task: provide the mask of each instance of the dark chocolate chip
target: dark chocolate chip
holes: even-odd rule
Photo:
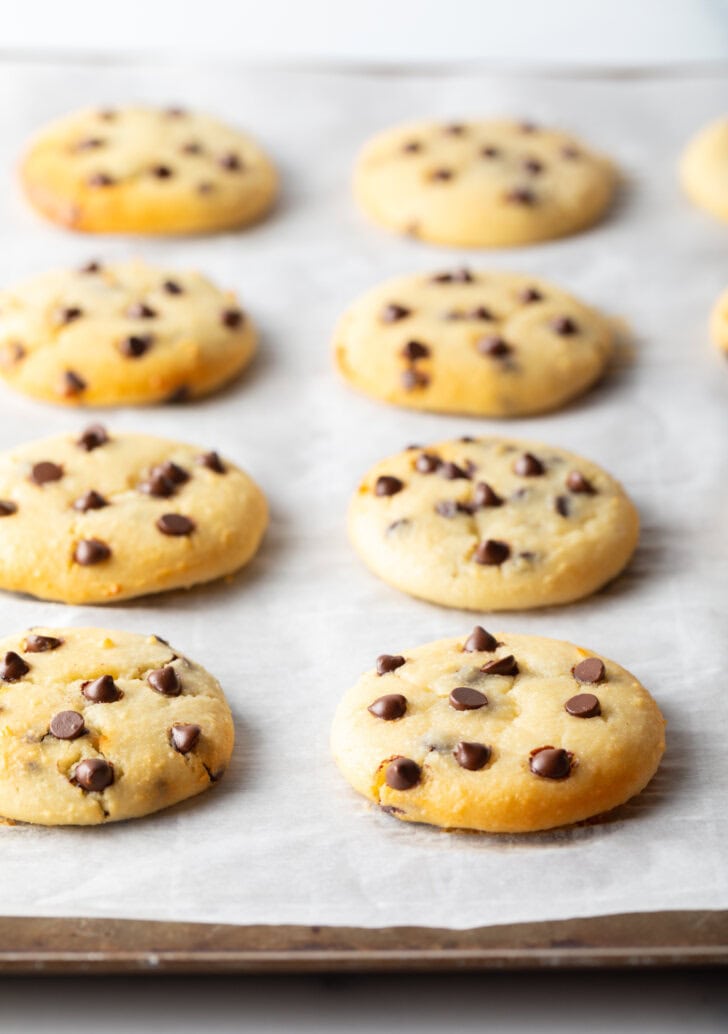
[[[508,655],[488,662],[481,667],[480,671],[485,674],[492,675],[514,676],[519,673],[518,665],[513,655]]]
[[[525,171],[534,175],[541,173],[544,167],[542,162],[534,158],[528,158],[523,161],[522,166]]]
[[[172,481],[161,473],[157,467],[150,474],[147,480],[138,484],[138,490],[146,494],[156,498],[168,498],[174,495],[176,491],[176,486]]]
[[[380,317],[381,321],[385,323],[391,323],[399,321],[406,318],[411,315],[411,309],[396,303],[389,303],[382,311]]]
[[[147,681],[151,688],[165,696],[175,697],[181,694],[182,688],[180,680],[175,669],[169,665],[167,666],[153,670],[147,675]]]
[[[220,167],[228,171],[240,171],[243,167],[243,163],[237,154],[233,152],[228,152],[218,158],[218,163]]]
[[[132,304],[126,311],[127,317],[137,319],[151,319],[157,317],[157,312],[147,304],[141,301],[139,301]]]
[[[107,500],[99,493],[94,490],[90,490],[73,502],[73,507],[76,511],[83,512],[104,508],[109,505]]]
[[[531,453],[525,453],[517,459],[514,464],[513,469],[516,474],[523,477],[542,476],[545,472],[545,468],[543,463]]]
[[[550,325],[551,329],[557,334],[561,336],[571,336],[577,334],[580,329],[574,320],[567,316],[559,316],[551,320]]]
[[[211,451],[195,457],[197,463],[218,474],[225,474],[227,469],[222,459],[216,451]]]
[[[93,539],[81,540],[77,545],[74,554],[74,558],[76,562],[83,566],[91,566],[108,560],[111,556],[111,549],[107,544],[98,539],[92,538]]]
[[[390,673],[394,671],[406,663],[404,657],[400,655],[393,655],[381,654],[376,661],[376,668],[377,674],[381,676]]]
[[[156,165],[151,169],[151,173],[155,178],[162,179],[168,179],[173,176],[173,172],[172,168],[166,165]]]
[[[517,188],[508,192],[504,197],[507,202],[525,206],[533,206],[536,202],[536,196],[532,191],[526,188]]]
[[[174,513],[169,513],[161,516],[156,522],[156,526],[161,533],[170,536],[187,536],[192,534],[196,527],[195,522],[186,516]]]
[[[513,349],[502,337],[496,336],[487,336],[479,340],[476,346],[480,354],[495,358],[502,358],[512,353]]]
[[[439,168],[432,171],[429,175],[429,180],[437,182],[445,182],[450,180],[453,178],[454,174],[452,170],[447,168]]]
[[[200,739],[201,727],[196,724],[176,723],[169,729],[170,741],[175,750],[182,754],[186,754],[194,750]]]
[[[79,272],[83,274],[95,274],[101,272],[102,268],[101,263],[95,260],[91,260],[79,269]]]
[[[464,479],[470,479],[470,476],[465,469],[451,461],[441,463],[438,469],[438,474],[443,477],[449,480]]]
[[[417,471],[423,474],[430,474],[436,472],[442,464],[440,458],[434,454],[428,453],[422,453],[415,462],[415,467]]]
[[[493,321],[495,317],[489,309],[483,306],[479,306],[465,313],[465,318],[474,320],[489,321]]]
[[[376,699],[368,706],[367,710],[373,715],[386,721],[390,721],[400,719],[406,713],[407,707],[407,700],[405,696],[401,694],[387,694]]]
[[[410,361],[414,361],[429,357],[430,353],[429,347],[415,340],[409,340],[403,347],[400,354],[404,358]]]
[[[42,461],[33,465],[30,476],[30,480],[37,485],[41,485],[59,480],[63,477],[64,472],[62,466],[49,461]]]
[[[63,643],[62,639],[55,637],[36,634],[30,634],[25,639],[23,648],[24,652],[45,652],[54,650],[60,647]]]
[[[570,502],[567,496],[558,495],[555,500],[554,507],[557,513],[563,517],[568,517],[570,514]]]
[[[11,683],[16,682],[23,678],[30,671],[30,666],[15,651],[8,651],[0,663],[0,679],[5,682]]]
[[[573,675],[576,680],[583,683],[599,683],[604,679],[605,673],[605,668],[603,663],[599,658],[591,657],[583,660],[576,665],[572,670]]]
[[[180,284],[175,281],[168,280],[163,283],[162,287],[166,294],[175,296],[183,294],[184,290]]]
[[[72,397],[80,394],[86,389],[87,385],[83,378],[72,370],[68,370],[63,373],[60,389],[62,394],[66,397]]]
[[[434,275],[431,279],[433,283],[470,283],[474,282],[474,278],[471,272],[466,268],[459,269],[445,272]]]
[[[183,484],[190,480],[190,474],[183,468],[168,459],[154,468],[153,472],[158,473],[172,482],[176,485]]]
[[[103,790],[114,783],[114,769],[112,764],[100,758],[90,758],[82,760],[76,767],[72,778],[83,790],[98,792]]]
[[[401,480],[393,476],[384,475],[377,478],[374,491],[376,496],[385,497],[395,495],[404,489],[405,485]]]
[[[511,552],[510,547],[507,543],[499,540],[489,539],[480,543],[476,549],[474,555],[475,562],[482,565],[495,566],[499,566],[505,562],[509,557]]]
[[[221,321],[226,328],[233,329],[237,328],[243,323],[244,315],[242,311],[234,308],[223,310],[221,317]]]
[[[17,512],[18,508],[17,504],[9,500],[0,500],[0,517],[3,517],[11,515]]]
[[[459,513],[470,513],[471,511],[468,505],[460,502],[449,500],[444,500],[435,503],[435,512],[444,517],[449,518],[453,518]]]
[[[500,149],[492,145],[487,145],[482,147],[480,151],[481,156],[491,159],[499,156],[500,152]]]
[[[497,648],[498,644],[497,640],[481,626],[475,626],[469,637],[465,642],[463,649],[467,652],[492,652]]]
[[[60,310],[58,314],[58,322],[63,325],[69,324],[80,318],[83,314],[83,310],[79,307],[75,306],[70,306]]]
[[[405,143],[402,148],[403,152],[408,153],[419,153],[422,149],[422,145],[419,141],[413,140]]]
[[[521,302],[527,304],[537,302],[543,300],[543,295],[537,288],[531,287],[526,287],[519,292],[518,297]]]
[[[476,484],[473,496],[473,503],[476,508],[481,508],[498,507],[503,505],[503,499],[494,491],[490,485],[485,482],[480,482]]]
[[[566,710],[570,715],[581,718],[589,718],[601,715],[600,701],[596,695],[589,693],[582,693],[574,696],[567,700],[564,706]]]
[[[477,771],[485,767],[489,762],[491,755],[491,748],[481,743],[461,741],[457,744],[453,753],[456,761],[462,768],[472,771]]]
[[[415,761],[404,757],[398,757],[389,763],[385,772],[385,781],[390,788],[397,790],[409,790],[419,783],[421,776],[421,770]]]
[[[596,494],[596,490],[588,479],[578,471],[572,471],[567,475],[566,482],[566,486],[571,492],[579,494]]]
[[[94,703],[112,703],[122,698],[122,693],[111,675],[105,674],[92,681],[86,681],[81,684],[81,691],[85,698]]]
[[[122,340],[119,347],[123,355],[129,358],[137,358],[143,356],[151,348],[153,341],[153,335],[130,335]]]
[[[404,388],[409,391],[419,388],[424,388],[428,386],[430,381],[428,376],[415,368],[411,368],[402,372],[401,381]]]
[[[487,696],[474,688],[464,686],[453,689],[449,696],[449,704],[456,710],[463,711],[480,709],[488,704]]]
[[[105,444],[109,441],[108,433],[103,425],[99,424],[92,424],[86,428],[76,442],[78,446],[89,452]]]
[[[91,187],[100,188],[108,187],[114,184],[113,178],[108,174],[101,172],[97,172],[90,175],[87,179],[87,185]]]
[[[84,717],[78,712],[71,710],[64,710],[54,715],[50,721],[49,730],[51,735],[58,739],[65,740],[74,740],[84,733],[85,729]]]
[[[559,780],[567,778],[571,770],[571,756],[566,750],[549,747],[544,747],[531,754],[529,764],[531,772],[540,777]]]

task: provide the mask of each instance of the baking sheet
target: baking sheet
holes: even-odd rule
[[[727,368],[706,344],[706,312],[728,279],[728,231],[686,205],[674,181],[675,157],[689,133],[722,110],[728,74],[680,78],[613,79],[441,73],[401,75],[99,61],[83,64],[43,62],[0,65],[0,227],[0,283],[49,267],[138,254],[153,262],[200,269],[236,290],[262,330],[262,352],[247,376],[219,395],[195,405],[102,413],[110,429],[146,430],[218,449],[253,473],[269,495],[273,522],[260,554],[245,572],[223,583],[107,607],[68,607],[0,594],[0,628],[9,632],[33,624],[93,624],[161,634],[218,675],[234,710],[238,736],[232,767],[213,792],[142,821],[91,829],[41,829],[19,825],[0,829],[0,915],[95,916],[216,922],[465,927],[659,909],[715,909],[728,907],[725,735],[728,657],[724,620],[728,550],[723,532],[728,499]],[[668,751],[656,779],[641,796],[600,823],[522,838],[449,834],[397,822],[357,797],[338,775],[328,754],[328,726],[339,697],[380,652],[396,652],[434,638],[465,633],[479,619],[490,628],[563,637],[612,657],[635,672],[654,693],[668,720]],[[348,496],[369,464],[408,443],[489,431],[526,436],[583,452],[622,479],[643,514],[644,536],[630,571],[596,597],[569,607],[495,617],[448,610],[408,598],[376,580],[357,560],[345,539],[344,514]],[[467,264],[532,272],[552,279],[633,326],[632,340],[603,385],[559,414],[507,423],[400,412],[354,394],[336,379],[329,360],[329,338],[338,314],[351,298],[386,276]],[[198,106],[247,127],[269,147],[283,171],[284,199],[272,219],[246,232],[188,240],[101,239],[68,234],[39,222],[20,199],[12,168],[28,132],[76,105],[122,103],[131,99]],[[349,198],[348,179],[353,155],[366,136],[395,121],[427,115],[450,119],[509,112],[571,129],[616,158],[625,173],[625,190],[610,220],[580,237],[512,251],[469,253],[391,237],[363,221]],[[76,428],[99,413],[79,414],[31,402],[2,389],[1,447]]]

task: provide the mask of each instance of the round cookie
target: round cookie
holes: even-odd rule
[[[23,634],[6,637],[0,643],[0,815],[7,819],[50,825],[89,825],[140,817],[202,792],[222,776],[232,753],[234,730],[230,710],[217,680],[158,637],[92,628],[34,628]]]
[[[92,262],[79,269],[46,272],[0,293],[0,374],[11,386],[38,399],[70,405],[142,404],[169,400],[178,401],[207,394],[235,376],[250,361],[256,346],[256,331],[231,292],[223,292],[198,273],[163,270],[137,260],[107,264]]]
[[[533,277],[512,273],[457,270],[426,275],[420,274],[393,279],[374,288],[354,303],[339,321],[334,340],[336,366],[347,381],[377,399],[412,408],[490,417],[519,416],[552,410],[583,392],[601,376],[613,351],[614,333],[606,319],[555,286]]]
[[[435,243],[463,247],[494,247],[522,245],[576,233],[597,221],[609,205],[616,187],[616,171],[607,159],[588,150],[582,142],[561,131],[512,120],[488,120],[451,124],[420,122],[389,129],[372,139],[362,150],[355,169],[354,190],[358,203],[373,220],[393,230]]]
[[[497,437],[455,439],[426,447],[414,446],[373,466],[365,475],[349,506],[348,525],[352,544],[369,568],[387,583],[410,594],[442,605],[477,610],[515,610],[565,603],[589,595],[616,576],[627,563],[637,543],[639,528],[638,512],[618,482],[592,462],[553,446]]]
[[[63,435],[37,441],[0,454],[0,587],[68,603],[101,603],[207,582],[237,570],[254,556],[268,521],[265,497],[249,476],[214,452],[204,452],[192,446],[145,435],[108,433],[99,425],[92,425],[79,436]]]
[[[693,203],[722,221],[728,221],[728,118],[723,118],[703,128],[687,145],[680,161],[679,174],[684,191]]]
[[[615,663],[569,643],[530,635],[492,634],[477,626],[469,636],[430,643],[397,655],[380,655],[375,669],[364,674],[342,700],[334,720],[331,741],[336,764],[355,789],[401,820],[496,833],[530,832],[577,822],[617,807],[642,790],[655,773],[664,749],[664,721],[653,699],[633,675]]]
[[[271,207],[277,193],[277,176],[273,165],[255,141],[241,132],[207,116],[176,108],[139,107],[79,110],[45,127],[32,143],[22,163],[21,178],[27,196],[34,208],[51,220],[73,230],[101,233],[182,234],[208,232],[246,225],[259,218]]]

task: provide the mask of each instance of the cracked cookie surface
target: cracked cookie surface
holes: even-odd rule
[[[202,792],[223,775],[232,751],[234,734],[231,712],[217,679],[158,637],[94,628],[35,628],[0,640],[0,816],[7,819],[49,825],[91,825],[143,816]]]
[[[0,454],[0,588],[30,593],[38,597],[72,603],[108,602],[212,580],[241,568],[255,553],[267,524],[267,506],[263,493],[246,473],[216,453],[157,437],[107,432],[101,425],[92,425],[80,435],[62,435],[37,441]]]
[[[464,247],[521,245],[576,233],[597,221],[608,207],[616,187],[616,170],[606,158],[589,150],[583,143],[567,133],[526,122],[504,119],[455,123],[418,122],[389,129],[369,141],[360,154],[354,174],[354,193],[362,209],[375,221],[391,229],[435,243]]]
[[[95,261],[79,268],[45,272],[0,293],[0,374],[10,386],[37,399],[69,405],[109,405],[142,404],[204,396],[228,381],[247,365],[255,350],[257,333],[232,293],[222,291],[198,273],[155,268],[137,260],[104,264]]]
[[[493,634],[478,626],[469,635],[430,643],[393,656],[384,654],[344,697],[334,719],[331,741],[334,758],[343,775],[356,790],[401,820],[496,833],[517,833],[547,829],[587,819],[622,804],[643,789],[655,773],[664,750],[664,721],[654,700],[633,675],[613,662],[567,642],[527,635]]]
[[[41,130],[30,145],[21,167],[21,179],[30,203],[46,217],[70,229],[101,233],[183,234],[217,231],[254,222],[271,207],[277,192],[277,173],[268,157],[251,137],[206,115],[175,108],[121,107],[110,109],[87,109],[69,114]]]
[[[379,285],[356,301],[340,319],[334,338],[335,362],[342,375],[354,386],[383,401],[410,408],[482,416],[511,417],[553,410],[586,390],[601,376],[612,353],[615,334],[606,318],[550,283],[523,274],[463,269],[401,277]]]
[[[352,544],[369,568],[387,583],[410,594],[447,606],[481,610],[511,610],[565,603],[592,593],[616,576],[627,563],[637,543],[639,528],[638,512],[618,482],[597,465],[574,454],[546,444],[496,437],[451,440],[424,447],[414,446],[376,464],[365,475],[349,506],[348,527]]]

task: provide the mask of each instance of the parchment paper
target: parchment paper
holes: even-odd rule
[[[728,482],[728,368],[707,343],[708,307],[728,280],[728,230],[690,207],[675,185],[675,159],[690,132],[722,111],[728,77],[590,79],[481,74],[370,74],[99,62],[95,64],[7,63],[0,68],[0,280],[3,284],[50,266],[139,253],[152,261],[200,269],[237,290],[262,331],[261,354],[247,377],[201,404],[103,413],[111,429],[146,430],[217,448],[252,472],[269,495],[273,518],[262,552],[246,572],[230,581],[115,606],[74,608],[0,594],[2,633],[34,624],[93,624],[161,634],[218,675],[234,710],[238,735],[233,764],[221,784],[200,798],[144,820],[92,829],[42,829],[19,825],[0,829],[0,914],[102,916],[254,923],[470,926],[638,910],[728,907],[726,789],[728,642],[725,632]],[[357,798],[336,771],[327,751],[328,727],[339,697],[380,652],[396,652],[437,637],[462,634],[479,619],[490,628],[563,637],[603,653],[633,670],[653,692],[669,721],[667,755],[648,791],[603,822],[548,834],[512,838],[451,834],[400,823]],[[645,522],[641,544],[629,572],[595,598],[564,608],[495,617],[448,610],[411,599],[380,583],[356,558],[345,537],[344,514],[348,496],[369,464],[412,441],[492,431],[527,436],[583,452],[624,480]],[[429,416],[385,407],[349,391],[332,373],[328,341],[338,313],[355,296],[385,276],[466,263],[547,276],[633,326],[632,344],[601,387],[559,414],[509,423]],[[98,239],[62,232],[40,222],[19,197],[13,166],[29,132],[76,105],[121,103],[132,99],[197,106],[251,129],[266,144],[283,170],[284,200],[273,218],[246,232],[188,240]],[[368,135],[398,120],[430,115],[451,119],[509,112],[572,129],[615,158],[626,175],[622,199],[606,224],[579,237],[519,250],[463,253],[396,238],[368,225],[353,207],[347,184],[354,153]],[[0,446],[80,427],[92,417],[31,402],[1,389]]]

